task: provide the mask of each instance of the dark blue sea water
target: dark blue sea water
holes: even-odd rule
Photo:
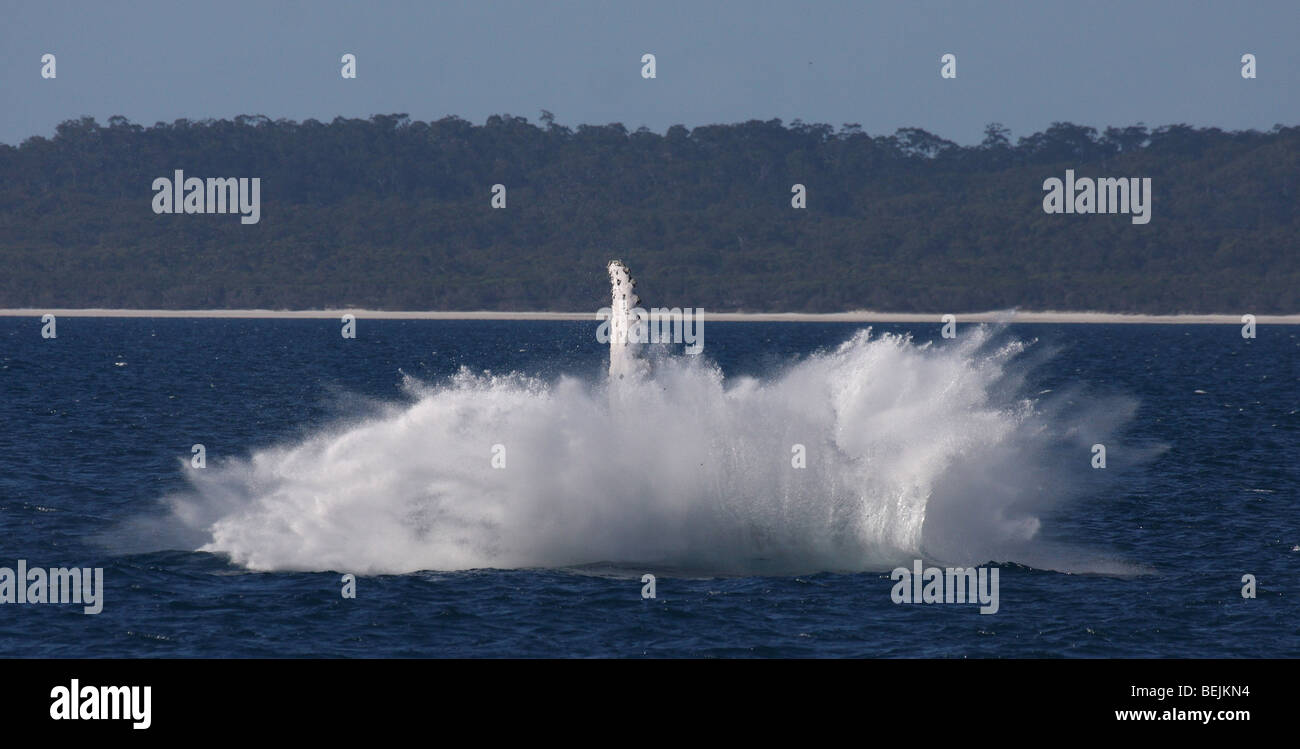
[[[1000,611],[982,616],[973,605],[894,604],[888,568],[761,574],[659,569],[654,600],[641,597],[640,567],[614,563],[598,532],[571,540],[547,525],[547,507],[527,508],[573,566],[359,574],[356,599],[342,598],[338,558],[384,567],[398,554],[384,540],[277,517],[260,537],[257,518],[242,523],[240,547],[274,571],[252,571],[224,553],[197,552],[201,537],[181,547],[171,531],[147,531],[170,516],[166,497],[197,494],[187,478],[192,443],[205,444],[209,470],[256,495],[261,477],[242,485],[238,466],[255,454],[274,464],[276,446],[297,444],[368,416],[401,430],[401,411],[418,398],[402,388],[407,377],[436,389],[460,369],[536,376],[541,400],[563,376],[598,388],[607,356],[588,322],[361,321],[357,339],[344,341],[334,320],[59,319],[57,339],[43,341],[37,319],[0,317],[0,565],[103,567],[106,591],[103,613],[85,616],[76,605],[0,604],[0,655],[26,657],[734,657],[1217,657],[1300,656],[1300,327],[1260,326],[1257,340],[1242,339],[1238,326],[1106,325],[1012,325],[995,339],[1032,341],[1017,390],[1028,400],[1063,393],[1103,421],[1116,402],[1135,405],[1112,442],[1105,479],[1090,483],[1087,450],[1078,457],[1084,469],[1034,484],[1041,494],[1072,488],[1070,501],[1041,514],[1039,536],[1124,565],[1123,570],[1062,572],[998,558]],[[862,325],[708,322],[705,354],[734,383],[746,377],[768,383],[799,361],[847,341]],[[368,452],[364,437],[329,454],[331,462],[365,459],[348,474],[374,476],[374,515],[389,512],[384,480],[452,448],[413,430],[387,451]],[[548,446],[582,425],[567,413],[565,423],[500,439]],[[771,535],[773,557],[783,554],[781,521],[796,526],[806,517],[736,521]],[[943,348],[937,325],[874,325],[874,332],[907,332]],[[910,418],[893,419],[860,411],[876,431],[919,429]],[[575,479],[568,486],[598,514],[606,498]],[[652,493],[655,481],[684,482],[667,465],[638,477]],[[445,516],[393,519],[437,535]],[[496,516],[462,528],[465,537],[491,539]],[[1257,598],[1241,597],[1244,574],[1258,579]],[[730,533],[720,528],[717,560],[724,569]],[[310,489],[331,501],[332,478]],[[917,441],[943,446],[942,429]],[[875,376],[912,376],[893,365]],[[614,514],[598,526],[621,532]],[[600,558],[582,558],[589,542]]]

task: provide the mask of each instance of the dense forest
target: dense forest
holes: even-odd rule
[[[859,127],[772,121],[629,132],[623,125],[565,127],[544,111],[538,123],[503,114],[476,125],[455,116],[424,123],[400,114],[302,123],[256,116],[142,126],[114,116],[103,126],[91,118],[63,122],[54,135],[0,148],[0,307],[254,308],[295,309],[354,307],[424,310],[593,310],[605,303],[605,262],[622,257],[637,276],[646,306],[693,306],[715,311],[970,311],[1008,308],[1134,312],[1300,313],[1297,194],[1300,185],[1300,126],[1237,133],[1179,125],[1094,128],[1065,123],[1016,139],[1001,125],[989,124],[983,143],[963,147],[914,127],[874,137]],[[1044,180],[1068,169],[1089,177],[1151,177],[1154,198],[1150,224],[1133,224],[1128,215],[1051,215],[1043,212]],[[234,215],[161,215],[154,213],[152,182],[179,169],[196,177],[260,177],[261,222],[246,226]],[[793,209],[791,186],[806,185],[807,208]],[[492,208],[492,185],[506,186],[506,208]]]

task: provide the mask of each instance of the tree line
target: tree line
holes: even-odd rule
[[[855,309],[954,312],[1009,308],[1135,312],[1300,313],[1300,269],[1296,249],[1300,126],[1236,132],[1182,125],[1095,128],[1063,122],[1019,139],[994,122],[979,145],[962,146],[915,127],[875,136],[856,126],[770,120],[653,131],[615,124],[566,127],[544,110],[538,122],[502,114],[477,125],[455,116],[424,123],[400,114],[301,122],[254,116],[140,125],[116,116],[103,125],[88,117],[61,123],[54,134],[0,147],[0,307],[491,309],[495,310],[594,310],[606,301],[605,263],[616,256],[629,264],[646,304],[724,311],[842,311]],[[260,177],[261,221],[249,226],[227,215],[158,215],[151,210],[152,182],[181,168],[188,177]],[[1123,215],[1051,215],[1043,212],[1043,181],[1070,169],[1089,177],[1151,177],[1151,223],[1137,226]],[[806,188],[806,209],[790,205],[795,183]],[[492,186],[504,185],[506,208],[492,208]]]

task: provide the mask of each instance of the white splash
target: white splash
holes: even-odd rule
[[[1014,362],[1025,346],[1017,341],[997,346],[994,330],[972,328],[946,346],[916,345],[907,337],[858,332],[836,349],[811,356],[768,379],[727,379],[704,356],[658,358],[653,371],[629,380],[642,361],[611,334],[610,380],[601,383],[478,375],[464,369],[442,384],[408,384],[409,401],[358,422],[333,426],[303,441],[256,451],[247,459],[190,473],[193,491],[169,499],[177,519],[204,536],[201,550],[221,553],[254,570],[339,570],[365,574],[479,568],[563,567],[592,564],[719,574],[886,570],[920,556],[960,564],[1010,560],[1053,569],[1121,572],[1123,567],[1084,560],[1038,539],[1043,514],[1085,482],[1090,446],[1124,420],[1113,406],[1068,419],[1054,405],[1022,396]],[[618,261],[609,265],[617,325],[637,304],[628,270]],[[504,445],[504,467],[494,467],[492,445]],[[806,467],[795,467],[798,445],[806,456]]]

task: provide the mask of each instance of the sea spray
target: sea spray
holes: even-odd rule
[[[920,556],[958,565],[1011,560],[1041,567],[1099,571],[1041,541],[1043,514],[1087,485],[1088,445],[1112,434],[1125,418],[1114,402],[1073,414],[1062,403],[1023,396],[1017,362],[1025,346],[990,328],[971,328],[955,343],[915,345],[908,337],[860,331],[834,350],[820,352],[767,377],[727,379],[706,357],[659,357],[640,382],[624,383],[612,399],[613,382],[479,375],[465,368],[445,382],[408,385],[408,401],[357,423],[337,425],[297,442],[255,451],[250,457],[190,473],[191,490],[169,498],[176,517],[205,538],[200,549],[225,554],[236,563],[255,570],[343,570],[366,573],[598,564],[711,574],[886,570]],[[509,452],[504,468],[493,468],[491,447],[500,444]],[[804,446],[806,466],[792,465],[791,446]]]

